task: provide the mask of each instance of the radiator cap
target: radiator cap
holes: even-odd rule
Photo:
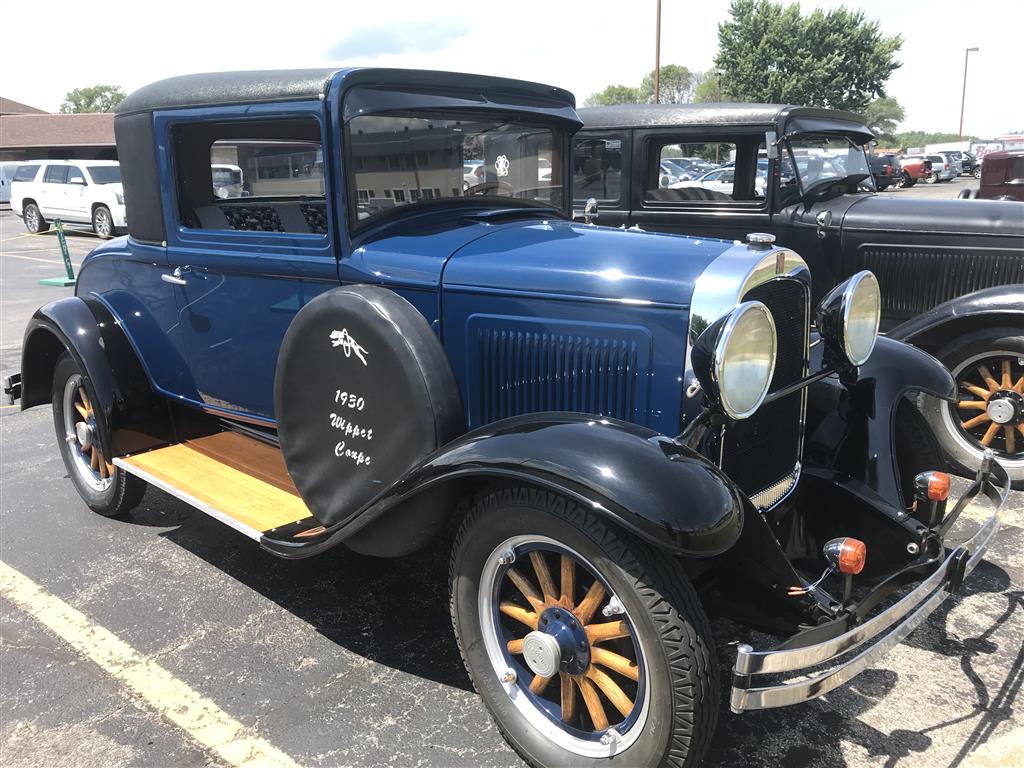
[[[746,234],[746,240],[748,244],[759,246],[770,246],[774,244],[776,240],[775,234],[760,232],[754,232]]]

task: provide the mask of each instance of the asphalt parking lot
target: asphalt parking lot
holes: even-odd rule
[[[287,563],[262,552],[248,539],[173,498],[151,488],[141,506],[121,520],[92,515],[78,499],[57,452],[49,409],[0,408],[0,620],[0,753],[4,766],[201,766],[226,764],[227,749],[248,748],[234,763],[287,765],[522,766],[494,728],[462,668],[447,613],[447,553],[443,544],[405,559],[384,561],[338,551],[317,559]],[[817,701],[787,709],[733,716],[725,706],[706,766],[950,767],[1024,765],[1024,718],[1016,701],[1024,679],[1024,493],[1014,493],[995,544],[962,593],[947,601],[909,640],[850,684]],[[0,370],[18,370],[23,326],[37,307],[73,291],[39,285],[38,279],[63,274],[55,236],[28,236],[18,218],[0,211]],[[112,633],[123,645],[121,657],[86,657],[44,624],[57,601],[77,611],[72,633],[85,648]],[[885,193],[952,197],[977,182],[967,180]],[[98,241],[90,234],[68,232],[75,266]],[[730,639],[742,631],[724,621],[714,622],[717,636]],[[966,536],[984,512],[969,513],[955,533]],[[723,669],[728,668],[733,650],[723,639],[718,648]],[[756,648],[768,639],[743,631]]]

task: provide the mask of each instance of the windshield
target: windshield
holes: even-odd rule
[[[113,165],[109,166],[87,166],[89,174],[95,184],[101,184],[119,183],[122,181],[121,176],[121,171],[119,165]]]
[[[792,162],[798,170],[797,176],[804,193],[819,184],[844,180],[850,178],[870,184],[871,174],[863,147],[855,144],[846,136],[824,135],[812,135],[788,140]],[[783,182],[792,171],[783,164]]]
[[[356,209],[357,226],[381,219],[408,205],[457,200],[496,201],[533,206],[562,208],[566,199],[563,175],[563,150],[565,135],[549,125],[532,124],[516,117],[476,116],[470,113],[432,113],[409,115],[360,115],[351,120],[348,127],[349,182]],[[465,168],[481,163],[470,172]]]

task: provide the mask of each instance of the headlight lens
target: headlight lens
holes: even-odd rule
[[[734,419],[743,419],[754,413],[767,395],[773,374],[777,355],[777,341],[775,325],[771,313],[762,302],[750,301],[739,305],[730,315],[719,333],[714,354],[714,372],[718,387],[721,404],[726,413]]]
[[[123,193],[118,192],[116,193],[115,194],[116,200],[119,205],[124,205],[124,198]]]
[[[866,362],[874,348],[878,335],[881,307],[880,289],[876,278],[870,271],[864,271],[852,277],[844,293],[843,302],[843,343],[846,356],[853,366],[859,366]]]

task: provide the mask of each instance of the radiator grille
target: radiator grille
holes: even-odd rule
[[[755,495],[791,475],[800,459],[804,400],[803,389],[777,401],[763,405],[751,417],[730,425],[725,431],[721,467],[748,495]],[[805,375],[807,362],[808,293],[804,283],[786,278],[777,278],[755,287],[744,296],[743,300],[758,300],[766,305],[774,317],[778,340],[778,354],[775,371],[769,391],[773,392],[799,380]]]
[[[636,340],[607,338],[584,335],[521,331],[484,327],[477,330],[476,339],[481,375],[479,382],[479,415],[482,423],[533,412],[553,410],[583,412],[642,422],[639,413],[638,371],[641,364],[641,350]]]
[[[866,269],[871,270],[878,278],[881,290],[883,318],[891,323],[906,320],[952,298],[988,287],[1024,282],[1024,258],[1009,249],[987,249],[880,246],[866,244],[857,249],[850,274]]]

